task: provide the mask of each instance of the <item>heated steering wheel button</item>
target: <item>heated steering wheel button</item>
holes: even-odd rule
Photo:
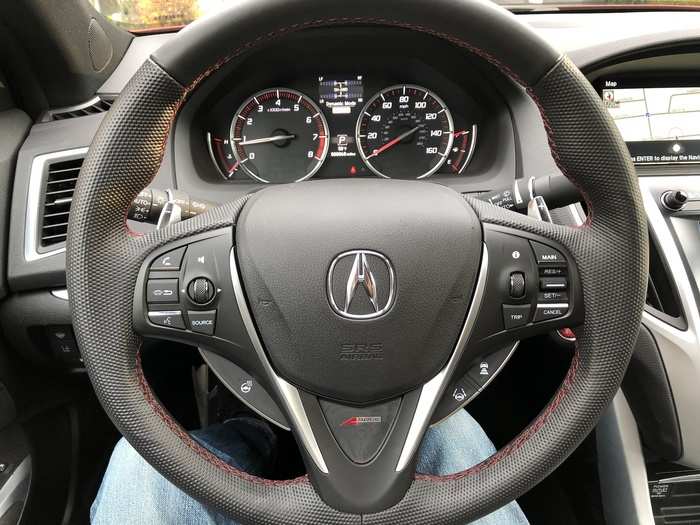
[[[209,311],[188,311],[189,328],[191,331],[207,335],[212,335],[214,334],[216,318],[216,310],[211,310]]]
[[[531,245],[533,249],[538,264],[543,265],[565,265],[566,261],[565,257],[560,252],[553,248],[539,242],[531,241]]]
[[[526,325],[529,320],[530,305],[503,305],[503,309],[504,325],[506,329],[510,329]]]
[[[185,329],[181,311],[153,311],[148,313],[149,319],[153,324],[170,328]]]
[[[563,303],[561,304],[547,304],[537,305],[536,311],[534,317],[534,321],[537,322],[559,318],[565,316],[568,310],[568,303]]]
[[[177,303],[179,300],[178,283],[178,279],[152,279],[147,281],[147,303]]]
[[[150,269],[159,271],[164,270],[179,270],[186,248],[185,246],[161,255],[157,258],[154,261],[151,265]]]

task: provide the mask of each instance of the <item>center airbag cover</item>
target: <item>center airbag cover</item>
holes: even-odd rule
[[[481,259],[482,231],[476,214],[459,194],[442,186],[425,182],[371,179],[303,182],[267,188],[255,194],[247,203],[236,226],[236,249],[241,278],[255,321],[272,364],[281,377],[312,393],[345,402],[368,403],[390,398],[417,387],[431,378],[444,366],[453,351],[467,313]]]

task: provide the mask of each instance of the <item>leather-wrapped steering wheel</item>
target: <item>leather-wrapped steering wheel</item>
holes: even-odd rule
[[[82,167],[71,211],[67,252],[67,274],[74,326],[87,369],[101,403],[122,434],[153,467],[188,494],[241,523],[289,524],[464,523],[484,515],[526,492],[559,465],[589,433],[619,387],[636,340],[647,280],[647,229],[635,175],[626,147],[594,90],[577,68],[508,12],[485,0],[356,0],[348,3],[317,0],[242,0],[223,13],[191,24],[144,63],[105,117]],[[524,89],[539,108],[554,162],[579,189],[587,205],[588,221],[578,228],[544,223],[462,196],[445,187],[420,181],[363,180],[319,181],[273,186],[194,218],[145,235],[130,233],[125,218],[129,204],[157,173],[173,122],[187,97],[222,66],[274,41],[281,45],[289,34],[321,27],[356,25],[393,28],[430,35],[485,61]],[[297,440],[309,474],[292,480],[268,481],[241,472],[202,448],[163,408],[143,376],[139,353],[143,336],[178,340],[206,350],[253,373],[275,399]],[[416,452],[444,386],[470,362],[499,345],[563,326],[576,326],[577,347],[565,380],[545,408],[518,436],[491,457],[461,473],[442,477],[415,474]],[[335,440],[333,422],[350,408],[378,413],[391,423],[376,450],[347,452]],[[555,307],[537,296],[543,269],[555,267],[568,288]],[[381,305],[366,316],[342,302],[349,295],[349,275]],[[218,290],[208,305],[194,304],[184,291],[190,277],[207,277]],[[149,280],[177,279],[172,302],[149,304]],[[525,274],[528,302],[508,296],[507,276],[516,270]],[[216,311],[216,329],[196,330],[188,311]],[[178,269],[157,269],[151,264],[165,253],[181,254],[185,253]],[[503,305],[520,306],[521,323],[505,323]],[[172,325],[156,322],[173,309],[182,312]]]

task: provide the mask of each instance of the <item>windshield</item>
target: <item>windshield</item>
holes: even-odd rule
[[[183,26],[204,15],[216,12],[238,0],[89,0],[95,8],[114,23],[130,31],[153,31],[173,29]],[[518,11],[542,11],[582,9],[591,10],[687,9],[700,9],[700,0],[493,0],[505,7]],[[429,6],[429,0],[425,3]]]

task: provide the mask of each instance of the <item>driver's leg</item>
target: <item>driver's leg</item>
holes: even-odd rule
[[[129,525],[146,524],[151,525],[185,523],[194,525],[207,524],[233,524],[175,487],[150,466],[123,438],[115,448],[101,486],[91,510],[91,522],[95,525],[110,524]],[[483,460],[495,451],[492,443],[476,421],[463,409],[440,424],[427,431],[419,454],[418,471],[426,474],[445,475],[463,470]],[[250,418],[238,418],[221,425],[215,425],[193,434],[201,443],[223,460],[251,474],[266,477],[274,466],[276,449],[275,435],[266,423]],[[528,523],[517,503],[511,503],[474,523],[481,525],[520,525]]]
[[[460,410],[442,422],[428,429],[422,443],[418,459],[417,472],[435,475],[448,475],[463,471],[489,457],[496,452],[495,447],[477,421],[472,418],[466,410]],[[516,501],[512,502],[473,523],[473,525],[527,525],[528,521]]]
[[[92,525],[173,525],[177,524],[198,525],[222,524],[235,525],[233,522],[212,511],[176,487],[154,469],[122,438],[115,447],[98,493],[91,507],[90,517]],[[268,477],[274,467],[277,450],[276,436],[267,423],[250,417],[240,417],[192,433],[193,437],[222,460],[248,473],[262,477]]]

